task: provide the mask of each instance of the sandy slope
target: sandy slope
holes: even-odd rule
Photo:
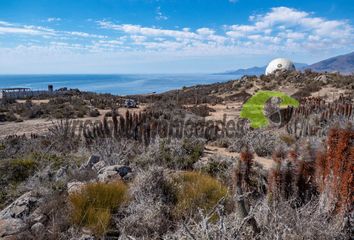
[[[218,147],[209,145],[206,145],[202,159],[202,161],[205,160],[213,155],[218,155],[232,157],[238,158],[241,155],[238,153],[234,152],[230,152],[225,148]],[[268,158],[260,157],[256,155],[255,156],[255,161],[260,164],[264,167],[264,169],[268,170],[272,168],[273,164],[274,163],[272,159]]]
[[[31,133],[40,134],[47,132],[49,127],[50,127],[58,120],[40,119],[35,119],[31,120],[26,120],[22,122],[10,122],[0,123],[0,138],[3,138],[9,135],[30,135]],[[88,117],[77,119],[75,120],[84,121],[95,121],[102,120],[103,116],[110,110],[99,110],[101,115],[98,117]],[[140,106],[139,108],[133,109],[129,109],[130,112],[136,112],[143,111],[147,106]],[[117,111],[124,116],[127,110],[126,108],[121,108]]]

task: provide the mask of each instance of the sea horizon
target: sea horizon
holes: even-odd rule
[[[146,94],[155,92],[158,93],[180,88],[203,84],[210,84],[219,82],[223,82],[238,79],[242,76],[238,75],[208,74],[204,73],[181,73],[169,74],[163,73],[161,74],[0,74],[0,88],[30,88],[33,90],[40,90],[47,89],[48,85],[53,85],[55,90],[57,89],[65,87],[73,89],[78,89],[82,91],[86,91],[100,93],[107,93],[117,95],[123,95]]]

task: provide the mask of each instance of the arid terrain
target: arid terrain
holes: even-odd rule
[[[0,239],[231,239],[350,239],[353,220],[353,176],[352,167],[354,160],[354,76],[335,73],[297,72],[282,71],[268,76],[245,76],[240,79],[221,83],[188,87],[159,94],[130,96],[124,97],[73,91],[59,97],[42,96],[30,99],[3,101],[0,108]],[[263,91],[278,91],[298,100],[299,106],[279,109],[274,96],[263,108],[270,124],[261,128],[251,128],[249,120],[240,117],[244,104],[257,93]],[[126,98],[138,102],[136,109],[123,107]],[[273,109],[280,113],[280,122],[273,120]]]

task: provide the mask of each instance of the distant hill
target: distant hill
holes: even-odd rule
[[[255,67],[243,69],[234,70],[232,71],[228,71],[220,74],[235,75],[259,75],[264,74],[267,66],[262,66],[264,67]],[[307,68],[308,65],[303,63],[294,63],[296,69],[302,69]]]
[[[354,52],[351,53],[334,57],[309,65],[302,63],[294,63],[297,70],[301,70],[310,69],[317,72],[339,72],[343,74],[349,74],[354,72]],[[228,71],[220,74],[231,75],[260,75],[265,73],[266,65],[262,67],[255,67]]]
[[[351,53],[334,57],[315,63],[310,65],[303,68],[309,68],[317,72],[326,72],[324,71],[330,72],[334,72],[336,71],[345,74],[353,73],[354,71],[354,52]]]

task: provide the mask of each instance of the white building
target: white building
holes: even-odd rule
[[[278,70],[295,71],[296,69],[292,61],[289,60],[284,58],[278,58],[273,60],[272,60],[268,65],[266,69],[265,74],[268,75],[273,73]]]

